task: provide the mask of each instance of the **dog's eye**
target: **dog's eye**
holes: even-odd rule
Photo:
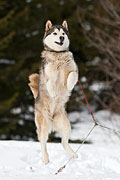
[[[57,33],[55,32],[52,34],[57,35]]]
[[[63,36],[65,33],[62,33]]]

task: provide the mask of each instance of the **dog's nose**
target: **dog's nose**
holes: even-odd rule
[[[62,36],[60,36],[60,40],[63,41],[64,41],[64,37]]]

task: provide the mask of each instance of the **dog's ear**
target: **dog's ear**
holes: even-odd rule
[[[68,25],[66,20],[64,20],[62,24],[63,27],[68,30]]]
[[[45,31],[47,32],[50,28],[51,30],[52,24],[50,20],[49,19],[46,23]]]

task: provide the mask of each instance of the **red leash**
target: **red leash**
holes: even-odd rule
[[[81,80],[78,80],[80,87],[84,96],[86,102],[91,115],[93,120],[96,126],[97,124],[97,123],[95,119],[94,115],[90,108],[89,104],[86,97],[81,84],[80,81]]]
[[[84,96],[86,102],[91,115],[94,122],[94,125],[90,130],[87,135],[83,140],[81,144],[75,152],[77,152],[82,146],[85,142],[88,137],[92,132],[97,125],[101,127],[101,128],[105,128],[109,130],[111,130],[116,133],[120,133],[120,132],[108,127],[102,125],[97,123],[97,121],[96,121],[93,113],[90,108],[89,104],[86,97],[81,84],[80,81],[81,80],[78,80],[80,87]],[[63,169],[66,168],[66,165],[71,161],[72,157],[66,162],[68,163],[64,164],[64,166],[60,167],[56,173],[54,174],[56,175],[61,172],[62,172]]]

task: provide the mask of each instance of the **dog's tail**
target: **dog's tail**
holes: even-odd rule
[[[39,74],[35,73],[36,74],[31,74],[29,77],[30,83],[28,84],[32,92],[35,99],[36,99],[38,95],[39,81]]]

